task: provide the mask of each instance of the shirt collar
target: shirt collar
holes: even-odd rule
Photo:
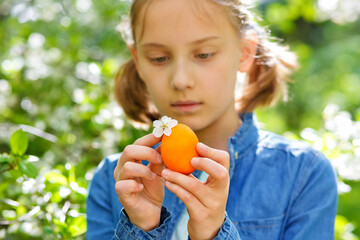
[[[229,138],[228,145],[229,152],[230,156],[230,166],[229,173],[230,177],[232,176],[236,162],[240,158],[247,153],[250,148],[256,144],[259,137],[259,129],[257,119],[253,113],[242,113],[238,116],[242,119],[242,124],[237,131],[233,136]]]
[[[230,163],[229,172],[230,178],[232,177],[237,160],[247,153],[250,148],[256,144],[259,137],[259,130],[258,123],[256,117],[253,113],[242,113],[238,115],[242,119],[242,124],[233,136],[229,138],[228,142],[228,146],[230,158]],[[192,174],[196,177],[199,177],[202,172],[198,170],[194,170],[196,171]]]

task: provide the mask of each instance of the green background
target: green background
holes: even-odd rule
[[[100,1],[82,0],[32,0],[24,1],[9,0],[0,2],[0,239],[84,239],[86,228],[85,203],[88,185],[98,164],[106,155],[118,152],[149,130],[141,126],[133,127],[125,118],[122,111],[115,102],[113,94],[114,77],[121,63],[129,57],[129,53],[116,28],[129,6],[129,1],[104,0]],[[338,171],[340,195],[336,225],[336,239],[358,239],[360,219],[360,113],[360,34],[359,25],[360,5],[357,0],[318,0],[284,0],[280,1],[265,1],[253,9],[263,16],[261,23],[293,51],[297,53],[301,67],[293,76],[294,81],[289,90],[289,101],[270,108],[256,110],[257,115],[264,128],[289,137],[306,141],[325,153]],[[24,129],[12,135],[19,128]]]

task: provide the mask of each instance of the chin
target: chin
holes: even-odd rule
[[[192,118],[194,119],[184,119],[184,121],[179,121],[182,122],[184,124],[185,124],[191,128],[194,132],[197,132],[202,130],[207,127],[207,123],[200,119]]]

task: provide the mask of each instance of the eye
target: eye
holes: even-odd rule
[[[169,57],[159,57],[155,58],[150,58],[150,61],[153,62],[160,64],[163,63],[169,59]]]
[[[213,56],[215,54],[213,53],[199,53],[201,54],[197,54],[196,57],[196,58],[203,59],[204,59],[204,60],[209,58]]]

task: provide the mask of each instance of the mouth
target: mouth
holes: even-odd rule
[[[171,108],[172,107],[181,112],[192,112],[199,108],[203,103],[198,101],[186,100],[184,101],[177,101],[171,104]]]

